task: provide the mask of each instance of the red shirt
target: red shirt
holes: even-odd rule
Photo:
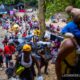
[[[4,48],[4,54],[12,54],[11,47],[11,46],[6,45]]]

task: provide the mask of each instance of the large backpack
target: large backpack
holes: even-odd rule
[[[75,50],[73,50],[73,52],[69,54],[68,56],[66,56],[66,58],[62,60],[62,62],[61,62],[61,67],[63,67],[61,68],[62,76],[64,77],[61,80],[80,80],[80,79],[78,79],[79,76],[76,76],[80,74],[80,54],[79,54],[80,53],[80,48],[79,48],[79,45],[76,45],[75,42],[72,40],[73,43],[75,47],[76,46]],[[67,76],[63,76],[64,75],[68,74]],[[75,79],[73,79],[73,76]],[[70,77],[68,78],[68,77]],[[66,77],[66,78],[65,78]],[[77,77],[77,78],[76,78]],[[69,79],[70,78],[70,79]]]

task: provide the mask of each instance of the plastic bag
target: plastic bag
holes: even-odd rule
[[[43,76],[39,76],[35,79],[38,80],[43,80]]]
[[[16,69],[16,74],[19,75],[26,69],[22,66],[19,66],[17,70]]]

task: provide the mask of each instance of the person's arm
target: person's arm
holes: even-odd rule
[[[61,80],[61,74],[62,76],[61,71],[61,61],[69,54],[73,51],[75,47],[74,46],[71,40],[72,39],[68,39],[66,40],[62,43],[60,48],[59,49],[59,54],[57,58],[55,66],[56,68],[56,73],[58,80]],[[66,45],[66,46],[65,47],[65,45]]]
[[[38,71],[38,76],[42,75],[41,74],[40,63],[40,62],[41,61],[37,60],[36,59],[33,55],[32,57],[33,59],[36,64]]]

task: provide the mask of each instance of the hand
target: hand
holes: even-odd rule
[[[45,61],[46,59],[45,55],[44,54],[42,57]]]

